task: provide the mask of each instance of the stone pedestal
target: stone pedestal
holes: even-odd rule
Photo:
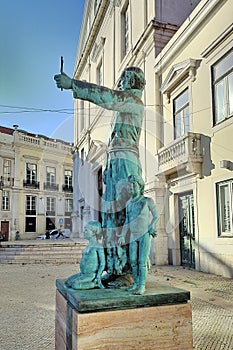
[[[55,350],[89,350],[93,349],[98,350],[123,350],[121,349],[160,350],[164,349],[171,350],[189,350],[193,349],[192,331],[192,321],[191,306],[189,302],[190,296],[189,292],[184,290],[157,283],[153,280],[149,279],[146,285],[147,289],[145,294],[141,296],[136,296],[128,292],[124,289],[106,289],[82,290],[76,291],[69,289],[64,286],[64,280],[57,280],[56,303]]]

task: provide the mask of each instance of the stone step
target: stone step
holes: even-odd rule
[[[20,243],[8,242],[2,242],[0,245],[0,264],[71,264],[80,263],[83,249],[86,247],[87,242],[83,240],[79,240],[81,241],[55,243],[51,242],[47,243],[43,242],[33,242],[29,241]]]

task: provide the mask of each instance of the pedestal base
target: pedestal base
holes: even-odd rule
[[[185,350],[193,349],[191,314],[191,306],[188,302],[189,298],[189,292],[176,288],[165,285],[158,284],[152,281],[147,282],[147,289],[145,294],[141,296],[135,296],[131,294],[123,289],[117,290],[108,289],[83,290],[76,291],[66,288],[63,280],[57,280],[56,305],[56,323],[55,350],[89,350],[93,349],[98,350],[115,350],[130,349],[134,350],[138,349],[143,350],[160,350],[164,349]]]

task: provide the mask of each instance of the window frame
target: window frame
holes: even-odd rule
[[[187,87],[184,89],[177,95],[172,98],[173,114],[174,137],[174,139],[177,139],[183,136],[188,132],[191,130],[190,108],[190,94],[189,87]],[[175,105],[176,101],[182,97],[186,92],[188,93],[187,98],[187,102],[184,103],[180,108],[176,109]],[[179,136],[177,133],[177,125],[176,118],[180,113],[181,115],[181,131]],[[187,131],[185,126],[186,125],[185,120],[186,116],[184,112],[188,110],[188,129]]]
[[[232,61],[233,59],[233,49],[227,52],[220,58],[214,63],[212,64],[211,69],[211,84],[212,92],[213,114],[213,125],[216,126],[227,120],[233,116],[233,107],[232,108],[232,112],[228,109],[230,109],[230,102],[229,91],[230,87],[229,82],[230,75],[233,82],[233,65],[232,64],[231,68],[227,69],[221,74],[216,78],[215,77],[215,71],[218,65],[219,67],[227,57],[228,56],[232,55]],[[221,118],[217,118],[217,105],[216,100],[217,102],[216,93],[216,87],[220,85],[221,82],[223,82],[223,97],[224,101],[223,106],[223,117]],[[233,99],[231,102],[232,106],[233,106]],[[233,88],[233,83],[232,84],[232,90]]]
[[[26,215],[26,216],[31,215],[36,215],[37,213],[36,207],[37,203],[37,197],[32,195],[26,195],[25,207]]]
[[[68,188],[72,188],[73,174],[72,170],[68,169],[65,169],[64,172],[64,185]],[[70,175],[66,173],[68,173],[69,171]]]
[[[54,197],[46,197],[46,213],[49,214],[47,213],[55,215],[56,211],[56,198]]]
[[[27,162],[26,165],[26,183],[29,184],[35,184],[37,181],[37,164],[35,163],[31,163]],[[29,168],[31,167],[29,166],[34,166],[35,168],[34,170]],[[33,174],[33,171],[35,171],[35,174]]]
[[[56,169],[55,167],[47,166],[46,169],[46,184],[49,185],[56,185]],[[52,172],[49,172],[49,169],[53,169],[54,171],[54,177],[51,176]]]
[[[233,179],[230,179],[222,181],[216,183],[216,202],[217,216],[218,236],[219,238],[224,237],[233,237]],[[227,184],[227,190],[229,201],[229,208],[227,208],[228,211],[229,209],[229,216],[227,225],[231,225],[229,231],[223,231],[222,228],[224,224],[222,218],[226,209],[224,208],[224,203],[222,203],[222,195],[221,188],[225,187]]]
[[[2,211],[10,211],[10,191],[3,190],[2,193],[2,206],[1,204]]]
[[[129,52],[130,50],[130,4],[128,0],[124,5],[124,6],[121,12],[121,60],[123,60]]]
[[[73,199],[71,198],[65,198],[65,212],[67,216],[69,214],[67,213],[72,213],[73,209]],[[71,210],[68,210],[69,209]]]
[[[9,180],[11,177],[12,168],[12,164],[10,163],[12,163],[10,159],[4,158],[3,161],[3,179],[9,181]]]
[[[101,85],[101,87],[104,83],[103,78],[103,60],[101,59],[97,67],[96,71],[96,75],[97,85]]]

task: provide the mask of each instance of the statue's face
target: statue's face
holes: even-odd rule
[[[139,182],[134,181],[134,182],[129,183],[131,184],[130,188],[130,192],[134,198],[135,197],[136,197],[140,195],[141,191],[140,187],[138,183]]]
[[[89,227],[91,226],[86,225],[84,229],[84,237],[85,239],[90,240],[92,238],[93,234],[93,232],[91,228]]]
[[[117,87],[118,85],[119,90],[123,91],[127,90],[130,90],[131,88],[131,82],[132,76],[132,72],[128,71],[124,71],[120,78]]]

